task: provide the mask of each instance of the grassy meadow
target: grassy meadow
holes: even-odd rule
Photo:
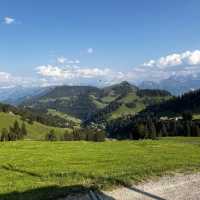
[[[53,129],[58,136],[60,136],[64,133],[66,129],[48,126],[45,125],[37,122],[33,122],[33,124],[28,124],[30,123],[25,122],[27,129],[28,134],[25,139],[38,140],[44,140],[45,136],[49,131]],[[8,113],[0,112],[0,131],[4,128],[9,128],[10,125],[11,127],[16,119],[21,125],[22,122],[21,117],[13,114],[12,113]],[[70,129],[67,129],[68,130],[70,131]]]
[[[191,171],[200,169],[200,138],[187,138],[179,137],[177,138],[166,138],[158,140],[130,141],[108,141],[101,143],[83,142],[85,141],[73,142],[51,142],[27,141],[5,142],[0,143],[0,199],[7,200],[17,199],[24,200],[40,200],[55,199],[63,195],[66,195],[69,190],[92,187],[103,189],[121,185],[128,185],[134,182],[138,182],[153,177],[176,171]]]

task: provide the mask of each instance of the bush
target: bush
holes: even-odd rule
[[[45,139],[45,140],[50,141],[56,141],[57,139],[56,135],[54,130],[50,130],[50,132],[46,134]]]
[[[73,141],[74,140],[73,133],[71,132],[65,131],[65,133],[63,135],[62,140],[67,141]]]
[[[105,132],[101,130],[97,130],[97,131],[94,135],[94,141],[97,142],[101,142],[105,141]]]
[[[127,106],[125,107],[131,108],[135,108],[136,106],[137,105],[133,102],[129,102],[125,104]]]

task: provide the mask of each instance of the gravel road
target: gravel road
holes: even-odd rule
[[[196,173],[198,174],[192,174],[188,175],[178,174],[172,177],[171,176],[167,176],[163,177],[156,181],[151,181],[135,186],[130,187],[132,188],[120,188],[110,192],[106,192],[106,194],[112,197],[116,200],[153,200],[151,199],[158,200],[200,200],[200,173]]]
[[[174,176],[166,176],[162,177],[157,180],[153,180],[143,183],[128,188],[124,187],[119,188],[112,191],[104,191],[100,193],[90,192],[86,194],[81,194],[83,195],[77,194],[71,195],[61,200],[200,200],[200,172],[195,174],[177,174]]]

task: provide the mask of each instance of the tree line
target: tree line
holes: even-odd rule
[[[179,115],[183,113],[183,112],[200,113],[200,89],[198,90],[192,91],[184,94],[177,97],[174,97],[168,100],[156,105],[153,105],[149,106],[139,114],[143,115],[152,115],[152,114],[156,116],[166,116],[164,115],[170,116]]]
[[[108,133],[108,137],[112,138],[121,139],[155,139],[159,137],[174,136],[191,136],[195,137],[196,136],[200,137],[200,121],[198,120],[192,120],[192,118],[191,114],[187,113],[183,113],[182,118],[181,120],[172,119],[166,120],[160,120],[159,118],[153,117],[149,117],[149,116],[137,118],[134,116],[128,116],[114,120],[106,124],[106,130]]]
[[[31,124],[35,121],[46,125],[51,126],[65,128],[71,128],[76,125],[72,120],[68,120],[58,116],[54,116],[45,112],[47,111],[42,109],[40,110],[36,110],[29,108],[19,107],[15,107],[11,105],[5,104],[0,103],[0,112],[8,113],[10,112],[16,115],[20,115],[23,121],[25,121]]]
[[[26,124],[23,122],[21,125],[21,127],[18,122],[19,121],[15,121],[12,126],[11,125],[8,129],[4,128],[1,130],[0,135],[0,141],[14,141],[19,140],[24,138],[27,134]]]
[[[59,136],[57,135],[53,129],[48,132],[45,137],[45,140],[48,141],[79,141],[83,140],[88,141],[101,142],[105,141],[106,134],[105,133],[105,132],[99,129],[95,129],[87,128],[83,129],[83,128],[81,129],[73,129],[73,131],[68,131],[66,130],[63,135]]]

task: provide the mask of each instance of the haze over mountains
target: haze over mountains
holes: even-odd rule
[[[144,89],[148,88],[149,89],[161,89],[169,91],[174,95],[180,95],[187,92],[195,90],[200,88],[200,77],[198,76],[172,76],[170,77],[162,80],[158,82],[150,81],[143,81],[143,82],[139,84],[139,87]]]
[[[199,89],[200,85],[200,80],[199,76],[171,76],[170,78],[164,79],[158,82],[152,81],[144,81],[142,82],[137,84],[138,88],[145,89],[155,89],[166,90],[170,92],[172,94],[177,96],[189,91],[197,89]],[[47,92],[57,86],[47,87],[30,87],[17,86],[13,87],[0,87],[0,102],[3,102],[8,103],[13,105],[17,105],[26,100],[34,96],[41,95]]]
[[[9,88],[4,87],[0,88],[0,102],[8,103],[9,104],[13,105],[17,105],[26,100],[27,99],[31,98],[31,97],[40,95],[45,93],[49,91],[52,87],[29,87],[17,86],[15,87],[7,87]]]

